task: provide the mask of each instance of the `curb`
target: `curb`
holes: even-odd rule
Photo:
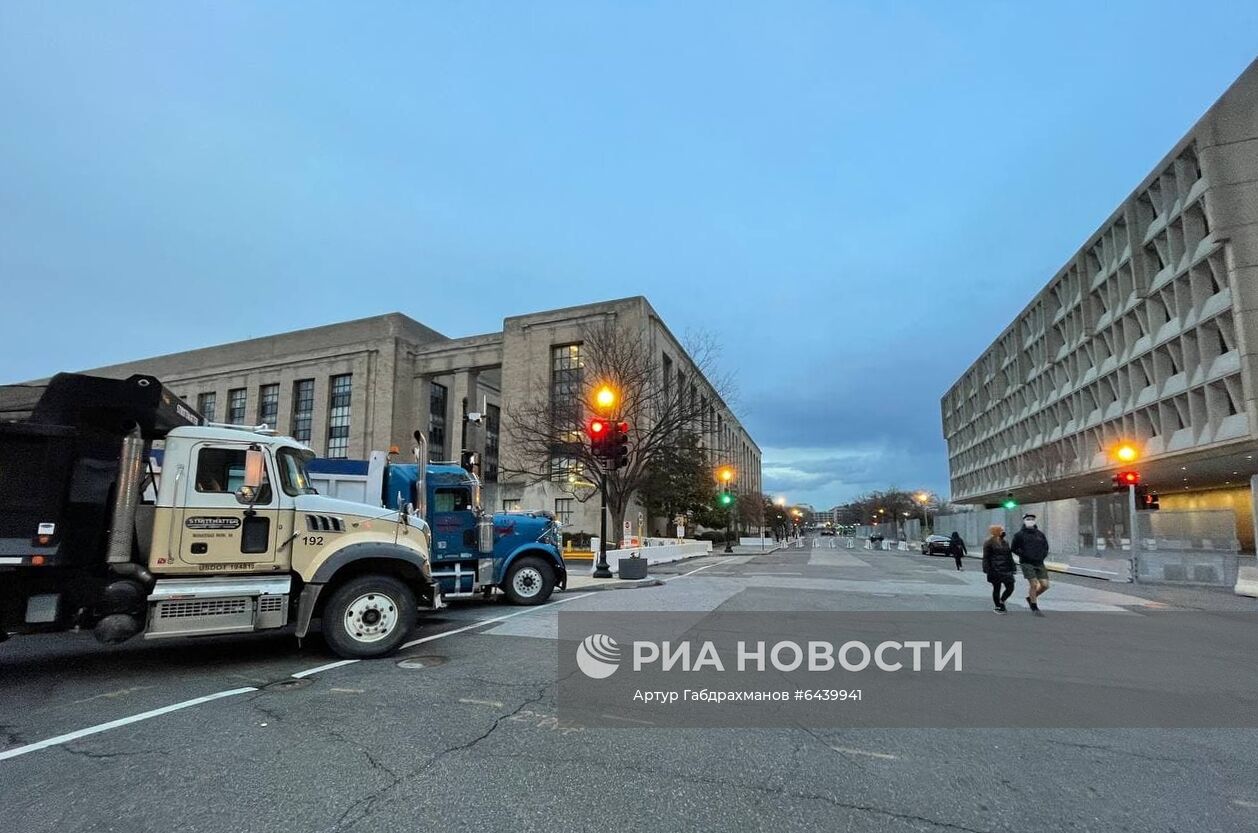
[[[577,593],[600,592],[614,590],[625,590],[656,586],[662,586],[666,583],[661,579],[648,576],[646,579],[634,580],[604,579],[598,584],[566,589],[562,593]]]

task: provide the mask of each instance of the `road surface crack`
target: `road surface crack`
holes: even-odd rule
[[[399,774],[376,759],[369,752],[331,730],[329,734],[352,746],[364,755],[373,769],[387,773],[392,777],[392,781],[358,799],[341,814],[331,829],[335,831],[347,826],[361,822],[373,815],[380,800],[404,783],[421,777],[448,756],[471,749],[487,739],[505,722],[519,714],[527,707],[540,701],[552,684],[548,683],[541,686],[533,697],[522,702],[509,713],[498,716],[486,730],[472,739],[446,748],[436,753],[420,767],[405,774]]]

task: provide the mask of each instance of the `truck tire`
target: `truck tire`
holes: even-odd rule
[[[538,605],[548,600],[555,585],[554,571],[551,565],[541,558],[533,556],[525,556],[513,562],[501,586],[504,593],[513,604],[522,605]]]
[[[330,648],[338,655],[345,658],[362,659],[385,656],[395,651],[414,626],[417,614],[416,596],[407,585],[393,576],[372,574],[353,578],[336,588],[328,599],[322,613],[322,632]]]

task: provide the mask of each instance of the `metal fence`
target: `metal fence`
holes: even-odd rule
[[[1050,561],[1062,564],[1072,572],[1153,583],[1231,586],[1236,581],[1240,548],[1236,532],[1234,513],[1230,510],[1208,510],[1137,512],[1136,549],[1133,559],[1128,498],[1122,493],[1025,505],[1009,510],[1003,508],[941,515],[935,519],[935,533],[947,535],[958,531],[972,551],[981,547],[990,525],[998,524],[1007,529],[1009,539],[1022,524],[1022,515],[1030,511],[1038,516],[1037,523],[1050,540]]]

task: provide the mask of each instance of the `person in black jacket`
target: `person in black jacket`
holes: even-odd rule
[[[957,570],[962,570],[962,558],[967,554],[967,550],[963,540],[957,531],[953,531],[949,544],[949,553],[953,558],[955,562]]]
[[[989,528],[989,539],[984,543],[982,568],[992,586],[992,596],[995,612],[1002,614],[1007,612],[1005,603],[1014,591],[1015,581],[1016,565],[1009,546],[1004,539],[1004,529],[998,525],[994,525]]]
[[[1024,527],[1015,534],[1011,546],[1011,551],[1018,556],[1023,575],[1028,580],[1029,588],[1027,600],[1030,611],[1041,616],[1037,599],[1049,590],[1048,572],[1044,562],[1050,550],[1046,535],[1037,527],[1035,514],[1028,514],[1023,517]]]

